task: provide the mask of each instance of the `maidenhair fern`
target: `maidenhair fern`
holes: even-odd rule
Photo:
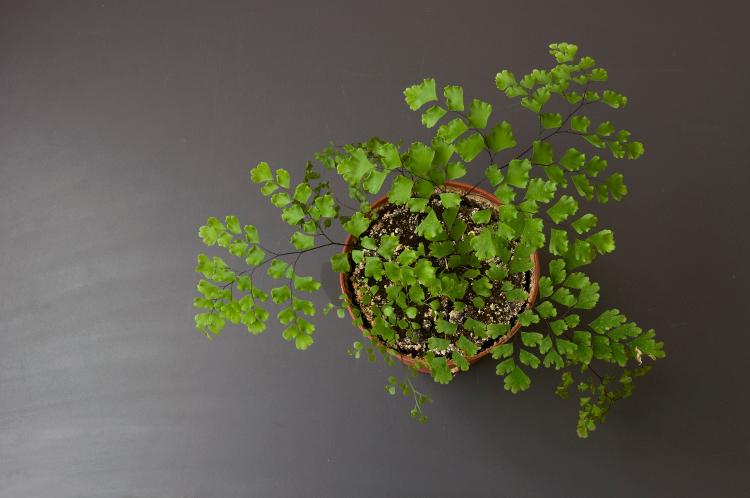
[[[663,344],[657,341],[653,330],[643,330],[617,309],[597,309],[601,289],[582,269],[615,248],[613,231],[600,225],[593,206],[621,199],[628,193],[622,173],[610,171],[609,159],[637,159],[645,152],[642,144],[608,120],[596,121],[585,113],[596,106],[615,109],[626,107],[628,97],[605,87],[609,74],[590,57],[577,57],[578,47],[565,42],[549,45],[556,64],[546,69],[535,69],[519,78],[507,69],[496,74],[496,88],[535,116],[538,139],[520,147],[507,116],[496,116],[492,103],[466,98],[462,86],[446,85],[440,99],[435,79],[427,79],[404,90],[407,105],[420,113],[423,125],[436,131],[430,144],[414,142],[405,147],[375,137],[365,142],[327,148],[306,165],[304,176],[293,183],[290,172],[261,163],[251,170],[250,178],[281,212],[281,219],[294,228],[290,250],[273,251],[263,244],[254,225],[241,225],[237,217],[210,218],[199,233],[206,246],[218,245],[247,266],[239,268],[218,256],[198,255],[197,271],[205,277],[198,283],[196,326],[209,337],[220,333],[227,322],[243,324],[253,335],[264,331],[269,318],[268,299],[279,307],[275,317],[283,326],[282,337],[304,350],[313,344],[315,304],[304,296],[321,288],[319,282],[296,271],[301,256],[323,248],[338,249],[330,258],[332,271],[350,273],[353,264],[363,263],[368,277],[389,282],[387,306],[378,307],[369,323],[370,346],[355,341],[350,355],[374,359],[378,351],[391,364],[390,346],[402,331],[422,327],[416,309],[426,306],[439,314],[439,299],[448,299],[457,310],[469,305],[481,307],[484,297],[502,291],[509,300],[524,301],[529,293],[508,283],[507,273],[530,271],[535,250],[548,255],[544,276],[539,281],[539,303],[517,315],[523,330],[511,341],[494,347],[491,353],[506,390],[516,393],[530,388],[529,371],[542,367],[562,372],[557,394],[567,399],[571,388],[579,393],[578,435],[585,438],[605,417],[613,402],[632,393],[634,379],[650,370],[643,360],[664,357]],[[421,217],[417,232],[427,243],[397,251],[398,237],[372,239],[364,235],[371,223],[369,198],[386,190],[390,204],[403,205]],[[454,376],[448,360],[464,371],[469,368],[467,358],[478,352],[471,340],[449,340],[458,325],[439,317],[434,324],[441,336],[429,339],[431,349],[412,367],[427,369],[438,383],[448,383]],[[502,204],[495,217],[490,210],[479,210],[471,218],[482,229],[468,235],[456,220],[456,211],[466,197],[443,188],[445,181],[463,178],[469,169],[482,168],[484,176],[473,188],[489,186]],[[390,376],[385,391],[414,397],[413,417],[424,421],[422,406],[430,398],[415,389],[408,376],[402,381]],[[472,319],[460,324],[480,337],[497,338],[508,332],[509,324],[485,323]],[[321,175],[321,168],[338,174],[356,205],[348,209]],[[351,255],[339,252],[344,244],[327,233],[334,223],[359,240]],[[557,137],[578,137],[580,146],[560,147]],[[278,283],[270,287],[261,286],[261,270]],[[468,287],[478,296],[471,304],[462,301]],[[342,318],[349,303],[343,294],[337,312]],[[435,353],[455,343],[451,357]],[[432,265],[435,258],[445,261],[445,267]],[[442,209],[433,209],[435,196]]]

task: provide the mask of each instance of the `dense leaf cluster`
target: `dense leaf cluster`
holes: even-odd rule
[[[535,250],[549,254],[546,274],[539,280],[539,303],[517,315],[523,330],[516,337],[491,349],[506,390],[516,393],[530,388],[529,371],[543,366],[563,372],[557,393],[566,398],[573,385],[580,394],[578,433],[583,438],[604,419],[613,401],[631,395],[634,378],[647,372],[642,360],[664,357],[663,347],[651,330],[644,331],[614,308],[595,312],[601,289],[581,269],[616,248],[612,229],[600,227],[593,205],[621,199],[628,193],[622,173],[610,171],[608,159],[636,159],[644,153],[643,145],[608,120],[596,122],[584,112],[596,105],[618,110],[628,104],[625,95],[603,87],[609,74],[590,57],[577,57],[577,46],[565,42],[549,45],[556,65],[517,77],[509,70],[501,70],[495,77],[496,88],[535,116],[539,137],[526,147],[518,147],[512,124],[495,116],[492,103],[466,98],[462,86],[445,85],[439,95],[435,79],[427,79],[404,90],[406,102],[435,133],[430,143],[413,142],[406,147],[375,138],[362,143],[328,147],[307,164],[304,177],[293,184],[288,171],[261,163],[251,170],[251,179],[281,212],[281,219],[295,230],[290,239],[294,251],[275,252],[262,245],[256,227],[240,224],[236,217],[210,218],[199,233],[206,246],[218,245],[247,265],[236,270],[219,256],[198,255],[197,271],[205,277],[198,283],[196,326],[210,337],[220,332],[227,321],[243,324],[253,335],[263,331],[271,314],[265,307],[269,299],[279,307],[275,317],[285,327],[282,336],[304,350],[313,343],[315,305],[302,294],[317,291],[321,283],[295,271],[302,254],[324,247],[342,246],[325,231],[335,223],[357,239],[351,253],[336,252],[330,259],[332,271],[350,273],[358,265],[375,284],[360,297],[362,306],[379,293],[387,294],[386,305],[372,306],[367,322],[357,311],[356,323],[368,326],[370,347],[356,341],[350,354],[359,357],[364,350],[372,360],[378,350],[390,363],[389,347],[400,337],[422,327],[425,309],[438,331],[413,369],[427,369],[437,383],[449,383],[456,371],[469,369],[468,359],[479,351],[476,343],[456,331],[465,329],[478,339],[501,339],[510,329],[510,323],[484,323],[474,319],[458,320],[448,312],[480,307],[491,293],[503,293],[509,301],[526,301],[528,290],[511,285],[507,275],[531,270]],[[425,241],[416,247],[403,247],[398,236],[369,237],[371,196],[386,192],[391,204],[403,206],[418,217],[417,234]],[[480,185],[489,185],[502,204],[496,209],[481,209],[472,214],[472,221],[481,228],[469,232],[458,214],[468,195],[445,189],[445,182],[465,177],[468,165],[485,171]],[[415,389],[408,377],[401,383],[392,376],[385,388],[391,395],[399,390],[414,397],[413,417],[423,420],[422,406],[429,398]],[[357,207],[344,214],[345,207],[320,174],[326,170],[341,178]],[[257,272],[262,270],[279,284],[263,291]],[[564,136],[579,138],[580,145],[562,148],[553,139]],[[339,315],[343,317],[348,298],[343,295]]]

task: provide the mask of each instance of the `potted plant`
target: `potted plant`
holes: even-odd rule
[[[350,354],[358,358],[364,353],[373,361],[378,355],[391,365],[396,358],[409,367],[402,381],[391,375],[385,387],[391,395],[399,391],[415,400],[411,415],[424,422],[423,405],[431,399],[415,388],[410,378],[424,371],[443,384],[481,358],[490,355],[506,390],[516,393],[530,388],[529,371],[541,367],[562,371],[556,394],[566,398],[572,388],[581,395],[577,434],[585,438],[605,417],[612,403],[633,393],[633,380],[651,369],[643,361],[664,357],[663,343],[657,341],[653,330],[643,330],[616,309],[596,309],[601,288],[581,270],[597,258],[616,249],[612,230],[598,227],[598,217],[588,210],[597,203],[620,200],[628,192],[621,173],[609,171],[608,159],[637,159],[645,152],[642,144],[608,120],[595,122],[584,112],[597,107],[620,109],[628,102],[624,95],[601,87],[609,75],[590,57],[577,57],[577,45],[558,43],[548,46],[557,64],[548,69],[535,69],[518,79],[507,69],[496,74],[496,88],[533,114],[539,137],[526,146],[519,146],[509,121],[493,118],[493,105],[478,99],[466,100],[461,86],[446,85],[439,100],[435,80],[427,79],[404,90],[406,102],[413,111],[420,110],[423,125],[437,129],[430,144],[415,142],[405,146],[376,138],[364,142],[326,148],[307,164],[304,175],[293,182],[290,173],[262,162],[251,170],[250,178],[281,212],[281,219],[295,229],[289,250],[273,250],[263,243],[254,225],[241,225],[237,217],[211,218],[198,231],[205,245],[222,247],[247,266],[238,269],[218,256],[199,255],[196,271],[204,276],[198,285],[196,325],[208,338],[221,332],[226,322],[241,323],[254,335],[263,332],[271,314],[264,304],[269,301],[281,307],[275,316],[284,327],[282,336],[304,351],[313,343],[315,304],[304,295],[319,290],[321,284],[312,277],[297,274],[299,258],[322,248],[337,249],[330,258],[333,272],[339,272],[342,291],[337,311],[340,318],[348,312],[366,340],[354,342]],[[341,200],[326,176],[343,179],[354,207]],[[485,174],[476,184],[459,183],[469,168],[480,168]],[[335,223],[349,233],[342,242],[328,232]],[[262,272],[279,283],[265,290],[259,282]],[[564,138],[577,141],[575,146],[560,146]],[[336,306],[329,303],[321,312],[327,313]]]

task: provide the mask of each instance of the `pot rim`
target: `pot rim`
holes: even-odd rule
[[[530,288],[526,306],[526,310],[532,308],[538,296],[540,272],[540,264],[538,252],[534,251],[531,256],[532,263]],[[470,184],[450,180],[443,182],[445,186],[452,187],[484,198],[497,206],[502,205],[498,198],[489,192]],[[494,347],[508,342],[521,328],[521,323],[517,320],[509,332],[499,338],[490,346],[485,348],[476,354],[467,358],[471,366],[488,354]],[[407,366],[414,367],[421,372],[428,373],[429,371],[424,364],[422,357],[414,357],[400,353],[386,346],[390,354],[394,356]],[[341,290],[347,299],[347,310],[354,321],[358,320],[352,308],[354,301],[349,286],[348,273],[339,272],[339,281]],[[374,201],[371,205],[371,212],[375,212],[389,202],[387,194]],[[342,248],[342,253],[350,253],[356,239],[349,233]],[[459,370],[456,364],[451,359],[447,358],[449,368],[455,373]],[[358,327],[366,337],[372,339],[368,329],[358,325]]]

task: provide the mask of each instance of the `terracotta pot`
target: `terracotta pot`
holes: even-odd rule
[[[463,192],[470,191],[470,195],[481,197],[499,206],[501,202],[492,194],[484,190],[464,183],[446,180],[445,185],[454,188]],[[540,266],[538,254],[534,252],[531,256],[533,267],[531,271],[531,283],[527,305],[527,309],[533,306],[538,294],[538,283],[540,276]],[[482,350],[477,354],[467,358],[470,364],[474,364],[489,353],[492,347],[508,342],[520,329],[521,324],[517,321],[508,333],[501,337],[491,346]],[[416,366],[420,372],[429,373],[428,369],[420,359],[405,355],[390,349],[391,354],[408,366]],[[347,298],[349,302],[354,302],[348,274],[342,272],[339,279],[342,292]],[[388,197],[384,196],[375,201],[371,206],[372,213],[388,203]],[[351,251],[354,245],[355,239],[351,234],[346,239],[342,252],[346,253]],[[453,361],[448,359],[449,366],[454,373],[459,370]],[[348,310],[352,318],[357,319],[350,305]],[[359,326],[367,337],[371,337],[368,330]]]

